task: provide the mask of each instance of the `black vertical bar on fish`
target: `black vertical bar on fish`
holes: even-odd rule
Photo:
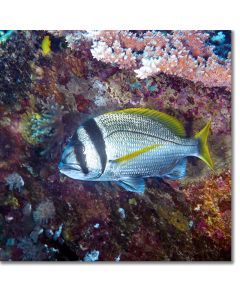
[[[89,170],[87,166],[86,158],[86,154],[84,152],[84,147],[83,143],[79,140],[77,132],[76,131],[71,140],[71,143],[73,147],[76,157],[77,160],[84,174],[88,174],[89,172]]]
[[[104,171],[106,166],[107,158],[105,144],[105,142],[103,138],[103,135],[99,127],[94,119],[91,119],[86,122],[83,125],[84,128],[88,134],[98,153],[101,161],[102,170],[102,174]]]

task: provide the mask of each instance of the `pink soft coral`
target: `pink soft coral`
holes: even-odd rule
[[[226,88],[231,89],[231,62],[228,58],[224,63],[220,61],[218,57],[214,54],[210,57],[206,61],[200,57],[196,59],[188,53],[190,52],[185,49],[180,50],[172,49],[168,52],[164,51],[162,56],[158,58],[154,58],[142,59],[142,65],[140,68],[135,70],[138,78],[143,79],[156,74],[162,72],[169,75],[174,75],[185,78],[194,82],[202,82],[206,86],[212,87],[223,86],[228,87]]]
[[[99,41],[94,43],[94,47],[91,51],[93,57],[106,63],[116,63],[119,67],[121,69],[131,69],[136,67],[136,58],[133,54],[131,49],[130,48],[126,49],[126,50],[122,48],[119,42],[120,41],[114,41],[112,47],[109,47],[105,42]]]
[[[214,47],[206,44],[206,40],[210,37],[207,33],[200,31],[174,31],[170,34],[164,34],[160,32],[152,31],[137,34],[127,31],[106,31],[95,31],[80,35],[92,41],[91,53],[95,59],[108,63],[115,64],[121,69],[134,70],[138,78],[144,79],[162,72],[168,75],[174,75],[180,77],[185,78],[194,82],[202,82],[205,86],[212,87],[217,87],[222,86],[231,89],[231,61],[230,54],[228,59],[222,61],[213,51]]]

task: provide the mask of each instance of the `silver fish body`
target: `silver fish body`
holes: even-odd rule
[[[144,192],[144,182],[143,178],[150,177],[165,177],[171,179],[179,179],[185,176],[186,170],[186,157],[191,156],[201,157],[200,148],[200,138],[192,138],[189,139],[184,137],[184,130],[181,124],[174,118],[163,113],[147,109],[128,109],[104,114],[89,120],[80,126],[63,152],[62,159],[59,165],[60,172],[72,178],[81,180],[104,181],[116,181],[128,191]]]

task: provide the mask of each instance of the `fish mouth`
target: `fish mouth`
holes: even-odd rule
[[[60,162],[58,166],[58,167],[60,171],[60,172],[69,171],[82,171],[78,168],[75,167],[79,165],[75,164],[72,165],[70,164],[65,164],[61,162]]]

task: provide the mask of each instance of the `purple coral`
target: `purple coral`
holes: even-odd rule
[[[7,185],[8,185],[9,190],[12,191],[15,189],[16,189],[20,192],[23,186],[24,186],[24,182],[23,178],[17,173],[15,172],[11,174],[5,178],[6,184]]]
[[[22,260],[25,261],[41,261],[46,259],[47,258],[46,251],[46,247],[40,243],[34,243],[32,239],[29,237],[24,237],[20,239],[18,245],[17,243],[17,248],[18,248],[22,250]]]
[[[48,200],[41,202],[33,213],[33,218],[36,224],[47,224],[55,215],[55,207],[52,201]]]

